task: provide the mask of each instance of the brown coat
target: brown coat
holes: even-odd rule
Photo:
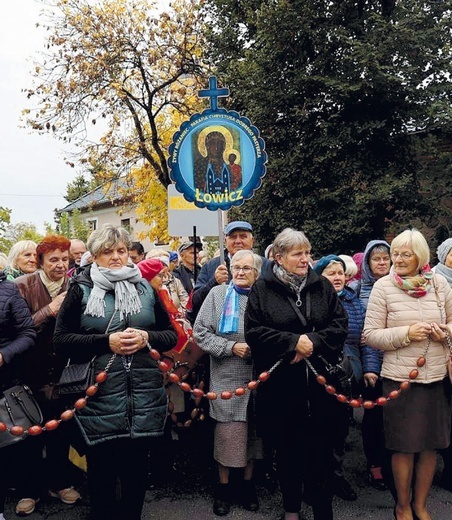
[[[45,286],[42,282],[38,272],[35,273],[21,276],[13,281],[18,287],[20,292],[27,303],[32,315],[32,319],[35,325],[38,334],[35,347],[29,351],[26,367],[26,380],[35,393],[47,385],[52,385],[58,382],[65,360],[56,355],[53,342],[53,336],[55,327],[56,319],[49,306],[52,300]],[[70,278],[66,278],[61,288],[60,293],[66,291]]]

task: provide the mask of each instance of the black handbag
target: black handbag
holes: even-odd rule
[[[3,391],[3,394],[0,398],[0,423],[3,423],[7,428],[6,432],[0,429],[0,448],[7,446],[24,439],[25,435],[12,435],[9,430],[16,425],[22,427],[25,431],[32,426],[37,425],[41,425],[43,421],[43,416],[41,410],[32,393],[29,387],[25,385],[17,385]]]
[[[86,394],[85,393],[88,387],[94,384],[95,375],[94,370],[94,363],[95,357],[91,361],[79,364],[71,364],[69,359],[67,364],[63,370],[58,385],[60,396],[73,396]]]
[[[316,358],[321,362],[324,369],[321,374],[326,378],[328,384],[334,386],[336,390],[336,393],[345,395],[349,398],[359,394],[359,385],[354,374],[352,365],[348,357],[343,352],[337,364],[330,364],[323,356],[316,352]],[[296,304],[290,297],[287,298],[304,327],[308,326],[307,318],[305,318]],[[310,296],[308,292],[306,299],[307,312],[309,315],[310,307]],[[306,362],[311,369],[313,368],[310,362],[307,359]]]
[[[324,357],[317,353],[317,358],[323,363],[325,370],[324,375],[327,381],[327,383],[335,387],[338,394],[342,394],[349,398],[359,395],[359,386],[354,374],[352,365],[348,357],[344,354],[342,354],[340,359],[337,363],[333,365],[327,361]]]
[[[66,396],[73,397],[85,395],[87,388],[95,383],[95,376],[94,363],[96,356],[95,356],[88,362],[76,364],[71,364],[69,359],[61,374],[58,384],[59,392],[60,396]],[[106,328],[105,334],[107,334],[109,330],[116,313],[115,309]]]

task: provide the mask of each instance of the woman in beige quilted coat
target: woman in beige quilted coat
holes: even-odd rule
[[[446,365],[448,354],[446,333],[452,334],[452,291],[444,277],[433,274],[429,266],[430,253],[428,245],[423,235],[418,230],[406,230],[394,239],[391,246],[392,267],[389,274],[376,282],[370,296],[366,317],[364,331],[367,344],[384,352],[382,371],[384,396],[400,389],[404,382],[411,381],[409,389],[398,393],[396,398],[389,400],[384,408],[384,425],[387,448],[392,451],[392,468],[397,497],[394,518],[398,520],[431,520],[426,505],[436,466],[436,450],[447,447],[450,440],[451,414],[450,407],[450,385]],[[414,491],[411,497],[411,485],[414,475]]]

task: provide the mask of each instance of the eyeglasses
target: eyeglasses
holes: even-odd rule
[[[231,269],[233,273],[238,273],[243,270],[244,274],[248,274],[252,272],[252,271],[256,269],[254,267],[246,266],[242,267],[234,265]]]
[[[384,257],[374,257],[370,258],[371,261],[376,263],[385,262],[385,263],[390,262],[390,256],[386,256]]]
[[[396,253],[391,253],[391,258],[394,260],[398,258],[399,257],[404,260],[410,260],[414,255],[415,257],[414,253],[402,252],[404,253],[398,253],[394,252]]]

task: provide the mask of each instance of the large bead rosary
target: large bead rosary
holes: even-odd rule
[[[182,379],[167,362],[162,361],[160,353],[156,349],[149,348],[149,354],[157,363],[159,368],[163,373],[167,373],[170,382],[177,385],[185,392],[190,392],[198,402],[204,397],[208,400],[215,400],[219,398],[226,400],[236,397],[243,396],[246,392],[255,390],[259,384],[263,383],[269,379],[273,371],[280,365],[281,361],[276,362],[268,371],[262,372],[256,380],[252,380],[235,389],[225,390],[219,393],[211,391],[205,392],[200,388],[192,388],[190,384]],[[317,382],[324,387],[326,392],[336,398],[338,402],[348,405],[353,408],[371,409],[377,406],[385,406],[389,401],[397,399],[402,392],[408,390],[411,384],[419,375],[419,368],[426,365],[426,355],[430,345],[430,339],[423,353],[416,361],[417,368],[411,369],[408,379],[400,383],[399,389],[391,391],[387,396],[382,396],[373,401],[359,398],[349,398],[345,395],[337,392],[336,388],[328,383],[325,377],[317,372],[308,359],[304,359],[309,368],[314,373]],[[55,430],[61,423],[72,419],[77,411],[85,407],[89,398],[95,396],[99,386],[108,378],[108,371],[114,360],[115,356],[113,356],[103,371],[99,372],[95,377],[95,383],[87,388],[84,396],[75,401],[73,407],[62,412],[59,419],[53,419],[46,422],[44,426],[34,425],[25,430],[22,426],[14,425],[9,428],[5,423],[0,422],[0,433],[8,431],[12,435],[19,437],[23,435],[36,436],[46,431]]]

